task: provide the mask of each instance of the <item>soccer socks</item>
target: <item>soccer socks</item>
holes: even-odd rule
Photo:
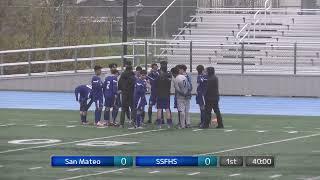
[[[114,124],[116,121],[116,120],[118,113],[119,109],[117,108],[113,108],[112,112],[112,116],[113,122]]]
[[[152,123],[152,107],[149,107],[148,110],[148,119],[149,117],[148,122],[148,123]]]
[[[110,121],[110,110],[105,110],[104,113],[104,120],[108,122]]]
[[[173,123],[172,119],[167,119],[167,123],[171,128],[173,124]]]
[[[145,110],[143,110],[142,113],[141,118],[141,122],[144,123],[145,115]]]
[[[164,111],[162,109],[161,114],[161,123],[164,124],[165,124],[164,115]]]
[[[95,122],[96,124],[100,121],[101,117],[102,110],[96,109],[95,112]]]
[[[126,115],[125,110],[123,107],[120,115],[120,125],[124,126],[125,118],[125,113]]]
[[[181,111],[183,112],[180,112],[180,122],[181,128],[186,128],[186,116],[185,112]]]
[[[205,110],[202,110],[201,109],[200,114],[201,118],[200,116],[201,120],[200,125],[203,125],[205,120]]]
[[[81,122],[86,122],[86,115],[80,115],[81,119]]]
[[[139,127],[141,126],[142,118],[142,114],[137,114],[136,119],[136,126]]]
[[[156,121],[156,125],[159,127],[161,127],[162,121],[161,119],[157,119]]]

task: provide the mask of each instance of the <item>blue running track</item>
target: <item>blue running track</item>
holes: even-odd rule
[[[262,115],[282,115],[305,116],[320,116],[320,98],[292,98],[270,97],[253,97],[231,96],[222,96],[220,103],[222,113],[231,114],[239,114]],[[78,110],[79,108],[73,93],[47,92],[33,92],[11,91],[0,91],[0,108],[8,108],[31,109],[45,109]],[[193,97],[191,101],[191,112],[199,112],[198,106],[195,102],[195,97]],[[173,106],[173,96],[171,103]]]

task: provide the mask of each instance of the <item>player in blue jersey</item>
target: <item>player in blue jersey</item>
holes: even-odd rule
[[[146,81],[147,71],[145,70],[141,70],[140,73],[140,77],[137,79],[136,79],[134,91],[134,106],[136,114],[135,117],[135,122],[136,128],[142,128],[143,118],[143,114],[145,106],[146,105],[147,105],[146,97],[145,97],[147,89],[147,85]]]
[[[115,121],[119,106],[117,105],[118,101],[117,102],[118,94],[118,77],[119,73],[118,70],[114,69],[111,69],[111,75],[106,77],[103,86],[103,91],[105,99],[105,104],[104,119],[106,123],[107,126],[113,125],[117,125]],[[112,123],[110,120],[110,111],[112,107]]]
[[[198,65],[196,69],[197,69],[198,73],[197,80],[197,85],[198,83],[197,89],[196,102],[199,106],[200,110],[200,114],[201,120],[199,126],[202,127],[205,120],[205,95],[206,89],[207,77],[204,73],[204,66],[202,65]]]
[[[92,86],[90,85],[81,85],[77,87],[76,86],[74,93],[75,93],[76,101],[79,102],[80,106],[80,111],[81,123],[84,125],[88,124],[87,123],[87,112],[93,102],[92,97],[91,99],[91,94]],[[89,98],[91,100],[88,102]]]
[[[140,76],[142,69],[142,67],[141,66],[137,66],[135,70],[135,76],[137,80]]]
[[[159,76],[159,74],[158,65],[155,63],[151,65],[151,70],[147,77],[148,82],[149,81],[151,88],[151,92],[149,100],[148,115],[148,123],[152,123],[152,107],[156,105],[156,98],[157,100],[156,92],[157,88],[156,87],[156,81]]]
[[[110,71],[115,70],[117,70],[118,66],[118,65],[114,63],[110,63],[112,64],[109,64]]]
[[[93,101],[95,104],[95,125],[101,126],[99,125],[104,125],[104,123],[100,122],[102,110],[103,108],[103,83],[100,77],[102,67],[97,65],[94,68],[95,73],[95,77],[94,75],[91,82],[92,84],[92,95]]]

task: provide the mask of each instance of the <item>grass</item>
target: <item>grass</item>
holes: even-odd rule
[[[48,110],[34,110],[0,109],[0,125],[9,125],[0,127],[0,166],[0,179],[28,179],[36,180],[65,178],[104,172],[104,174],[87,176],[79,179],[184,179],[234,179],[239,180],[270,179],[274,175],[280,174],[279,179],[290,180],[300,178],[320,177],[319,169],[320,137],[320,123],[318,117],[261,116],[250,116],[224,115],[225,128],[234,130],[228,133],[224,130],[210,129],[198,131],[191,129],[180,130],[174,129],[165,129],[161,131],[149,132],[138,134],[131,134],[135,132],[146,131],[155,129],[151,124],[142,130],[133,130],[114,128],[99,129],[91,126],[80,126],[78,122],[78,112],[74,111]],[[84,168],[74,171],[67,171],[69,168],[51,168],[50,163],[50,155],[128,155],[132,156],[141,155],[190,155],[217,152],[216,156],[225,155],[274,155],[276,159],[276,168],[138,168],[134,167],[116,172],[108,172],[120,168]],[[8,150],[33,147],[39,145],[25,145],[9,144],[8,141],[18,139],[58,139],[67,144],[38,148],[21,150],[13,152],[3,152]],[[110,147],[93,147],[79,146],[72,142],[92,138],[98,138],[102,141],[112,141],[139,142],[134,144]],[[194,125],[199,122],[199,114],[191,114]],[[318,134],[314,136],[280,142],[275,141],[311,135]],[[46,127],[36,127],[37,124],[46,124]],[[195,172],[201,172],[192,176],[187,174]],[[161,172],[152,174],[148,173],[156,170]],[[68,125],[76,125],[76,127],[67,128]],[[42,167],[38,169],[29,170],[33,167]],[[93,117],[91,111],[89,117],[90,121]],[[241,174],[237,176],[230,177],[231,174]],[[109,136],[128,134],[118,137]],[[267,132],[257,132],[257,130],[264,130]],[[250,147],[257,144],[263,144],[255,147]],[[276,142],[270,144],[266,142]]]

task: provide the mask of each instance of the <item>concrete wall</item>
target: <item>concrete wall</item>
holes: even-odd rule
[[[280,7],[295,7],[300,8],[301,6],[301,0],[280,0]]]
[[[219,74],[220,93],[224,95],[248,95],[271,96],[292,96],[315,97],[320,97],[320,76],[284,75],[250,75],[228,74]],[[83,73],[79,74],[61,75],[56,75],[32,77],[1,78],[0,79],[0,90],[12,90],[35,91],[73,91],[76,86],[82,84],[90,84],[90,80],[92,76],[92,73]],[[193,74],[193,84],[196,88],[196,74]]]

